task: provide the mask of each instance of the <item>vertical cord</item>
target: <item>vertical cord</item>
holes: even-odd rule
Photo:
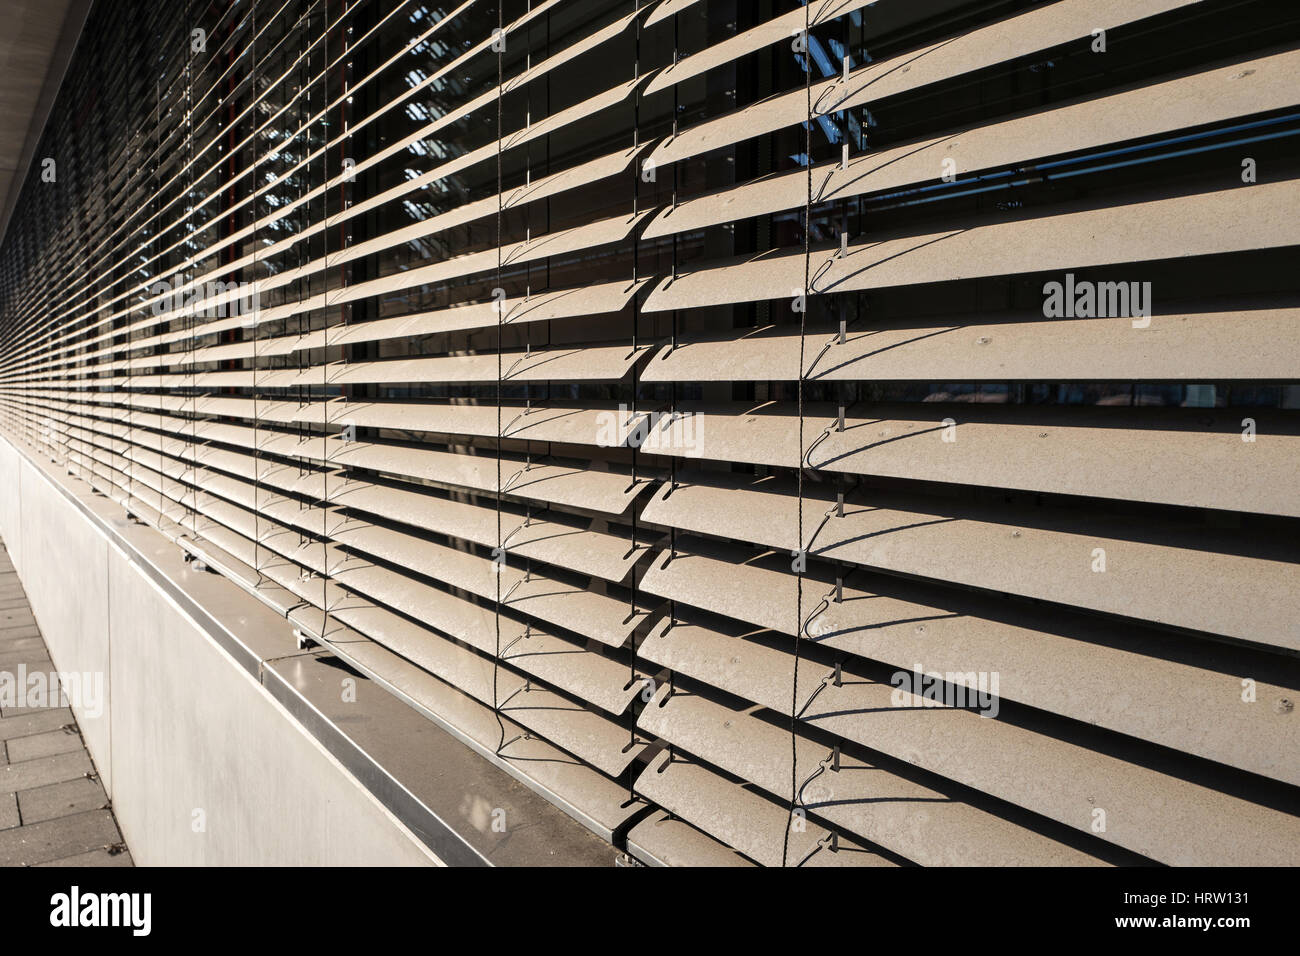
[[[322,409],[321,445],[322,459],[320,504],[322,559],[321,583],[322,593],[321,637],[328,633],[329,602],[329,560],[330,554],[328,528],[329,477],[330,455],[328,426],[329,420],[329,347],[330,311],[328,307],[328,244],[329,228],[328,189],[322,189],[322,222],[327,226],[322,231],[324,260],[322,290],[325,305],[321,344],[322,390],[320,398]],[[325,0],[322,51],[322,93],[324,100],[322,143],[322,182],[327,184],[329,180],[328,164],[330,127],[329,69],[330,63],[330,0]],[[339,103],[341,118],[346,102],[346,88]],[[340,151],[347,148],[340,136]],[[346,11],[340,22],[346,18]]]
[[[156,198],[159,192],[158,157],[161,146],[161,138],[159,134],[159,127],[161,92],[159,79],[155,77],[155,123],[154,146],[154,194]],[[158,405],[158,425],[159,455],[158,464],[161,469],[163,455],[163,436],[164,432],[163,417],[163,404],[160,394]],[[159,480],[159,524],[165,514],[163,484]],[[163,252],[163,240],[161,228],[156,228],[159,254]],[[168,319],[166,324],[169,330],[174,319]],[[169,296],[166,304],[169,305],[171,300]],[[163,348],[170,347],[168,342]]]
[[[304,186],[303,180],[310,176],[310,158],[312,148],[310,119],[312,106],[311,73],[311,17],[314,11],[314,6],[302,12],[300,19],[302,51],[297,61],[298,80],[297,89],[298,114],[304,116],[307,121],[300,126],[307,174],[291,177],[298,186],[297,199],[302,199]],[[299,479],[304,476],[304,460],[299,451],[305,439],[303,411],[307,404],[302,383],[304,372],[304,363],[310,356],[308,351],[299,348],[291,355],[298,374],[293,377],[293,390],[297,405],[293,422],[295,443],[294,466]],[[303,281],[301,270],[306,253],[301,243],[295,242],[290,247],[295,253],[295,277],[292,284],[301,305]],[[292,315],[299,342],[304,340],[305,309],[295,308]],[[299,544],[304,544],[299,528]],[[273,561],[275,556],[268,554],[268,562]],[[290,297],[290,292],[285,292],[286,302]],[[254,552],[261,551],[259,543]],[[295,124],[302,122],[295,117]]]
[[[531,42],[532,23],[529,23],[522,75],[528,75],[533,65]],[[526,189],[532,185],[531,154],[531,142],[526,145],[524,154],[525,170],[524,184]],[[532,105],[533,87],[528,84],[525,101],[525,128],[531,128],[533,117]],[[525,242],[532,242],[531,209],[526,204],[524,210]],[[524,264],[525,299],[531,296],[531,261]],[[523,328],[525,340],[525,355],[530,357],[532,323],[525,323]],[[525,415],[531,406],[531,384],[524,382]],[[524,582],[531,579],[531,556],[524,556]],[[525,443],[526,461],[531,461],[532,442]],[[525,505],[525,525],[531,520],[531,505]],[[533,0],[527,0],[526,13],[531,13]],[[525,624],[525,638],[530,634],[530,625]],[[504,203],[503,196],[498,202]]]
[[[321,444],[321,485],[318,502],[322,513],[328,494],[328,453],[327,440],[328,408],[328,308],[324,308],[320,356],[322,375],[322,392],[319,398],[313,398],[307,385],[307,399],[313,406],[318,400],[322,406],[320,438]],[[321,182],[327,185],[329,177],[328,171],[329,113],[329,0],[324,0],[322,24],[322,48],[321,92],[323,103],[321,114],[321,143]],[[323,533],[324,521],[322,516],[321,535],[322,552],[320,637],[324,637],[328,631],[328,545]],[[321,268],[323,304],[328,304],[328,228],[322,230],[323,261],[327,264]],[[321,201],[322,222],[328,222],[328,188],[322,188]],[[299,528],[300,551],[305,551],[310,546],[310,538]],[[314,286],[313,275],[308,275],[307,297],[310,301]],[[314,335],[314,322],[308,322],[308,339]],[[303,456],[299,459],[308,469],[310,459]],[[307,523],[308,535],[315,529],[309,518]],[[311,148],[309,131],[308,136],[308,156]]]
[[[256,575],[256,582],[259,586],[262,581],[257,543],[260,539],[260,424],[257,381],[259,326],[258,317],[260,301],[257,254],[259,250],[258,241],[258,206],[257,197],[260,186],[260,180],[257,173],[260,146],[255,137],[253,145],[253,166],[251,208],[253,224],[252,236],[253,254],[251,268],[253,295],[252,356],[251,366],[252,374],[253,438],[253,507],[254,530],[253,569]],[[256,44],[257,32],[256,4],[254,0],[250,11],[253,37],[253,55],[250,61],[250,76],[253,98],[258,97]]]
[[[190,419],[191,429],[190,456],[192,488],[188,496],[187,508],[191,518],[191,533],[197,539],[197,508],[199,488],[196,406],[197,374],[195,362],[195,317],[193,308],[186,308],[190,378]],[[187,185],[188,219],[194,215],[192,189],[193,136],[192,119],[193,106],[192,97],[192,71],[193,51],[192,46],[186,64],[186,123]],[[187,22],[190,21],[188,0],[186,6]],[[186,255],[190,256],[189,244],[187,242]],[[166,485],[160,474],[160,486]],[[195,301],[203,301],[202,296]]]
[[[125,351],[126,383],[124,389],[119,389],[115,382],[110,388],[110,394],[115,397],[115,401],[110,402],[109,409],[115,405],[121,407],[124,420],[124,442],[122,448],[127,453],[124,457],[123,468],[126,480],[126,507],[129,514],[134,513],[131,507],[133,497],[133,457],[131,453],[134,414],[132,398],[133,361],[131,344],[133,336],[131,330],[136,320],[128,308],[127,314]],[[118,456],[118,450],[115,446],[110,448],[111,455]],[[146,218],[146,224],[153,220],[153,216],[151,212]],[[147,34],[143,45],[147,44],[153,34]],[[60,222],[66,221],[66,214],[60,214]],[[151,194],[150,203],[151,208],[154,200]],[[55,440],[51,434],[51,444]]]
[[[789,815],[783,838],[782,867],[787,866],[790,833],[798,800],[797,759],[798,687],[801,643],[803,629],[802,596],[806,559],[804,552],[803,490],[804,426],[804,378],[806,318],[810,302],[810,255],[811,210],[813,191],[812,158],[812,114],[810,36],[810,7],[805,2],[804,58],[806,109],[805,139],[806,193],[804,216],[804,257],[803,308],[800,314],[800,341],[797,392],[798,412],[797,506],[796,623],[790,711],[790,787],[791,791]]]
[[[552,108],[551,85],[552,70],[544,74],[545,112],[549,118]],[[551,10],[547,9],[545,18],[546,32],[544,59],[549,60],[552,54],[551,39]],[[548,130],[544,137],[545,153],[545,174],[548,178],[552,172],[551,134]],[[545,233],[549,234],[551,230],[551,208],[552,198],[549,194],[545,200]],[[552,289],[551,280],[551,256],[544,257],[545,267],[544,289]],[[547,319],[545,326],[546,332],[546,348],[552,345],[553,320]],[[549,406],[553,399],[552,380],[546,379],[546,401]],[[548,442],[546,447],[548,455],[552,445]]]
[[[634,28],[633,82],[638,85],[633,94],[633,161],[632,165],[633,179],[632,216],[634,221],[639,212],[639,192],[640,174],[636,164],[636,152],[640,145],[639,126],[640,92],[639,88],[641,27],[640,18],[636,17]],[[636,287],[639,277],[639,234],[634,228],[632,256],[632,352],[633,358],[630,412],[631,419],[635,420],[639,385],[638,365],[635,359],[640,310],[639,296]],[[631,510],[632,553],[634,557],[632,572],[629,612],[634,618],[637,612],[638,584],[636,569],[638,537],[637,511],[634,505]],[[634,632],[629,651],[629,686],[634,685],[637,677],[637,646]],[[638,445],[634,443],[631,453],[631,473],[632,489],[636,488],[637,477]],[[636,740],[635,723],[629,730],[629,746],[634,745]],[[634,783],[629,781],[629,799],[635,799]],[[635,14],[639,13],[640,0],[633,0]]]
[[[679,132],[680,85],[673,83],[672,140],[676,139]],[[678,253],[679,233],[673,229],[671,252],[671,279],[676,282],[679,262]],[[678,64],[680,57],[680,40],[679,17],[675,11],[673,17],[673,65]],[[675,308],[671,314],[670,355],[677,349],[678,312]],[[672,494],[677,488],[677,456],[669,455],[670,470],[668,494]],[[678,198],[680,162],[673,162],[672,208],[676,208]],[[677,413],[677,383],[675,375],[670,385],[670,419],[675,420]],[[677,530],[675,524],[669,526],[669,562],[676,557]],[[669,603],[669,631],[676,627],[676,601],[674,597]],[[669,668],[669,696],[675,693],[675,668]],[[671,741],[669,747],[669,762],[673,759],[675,751]]]
[[[640,178],[635,161],[635,154],[639,144],[639,89],[633,92],[633,130],[632,141],[633,161],[632,218],[634,222],[639,210],[639,186]],[[632,254],[632,328],[631,333],[632,355],[636,355],[639,305],[636,289],[638,278],[639,235],[634,228]],[[634,26],[633,82],[639,82],[640,24],[639,17]],[[632,370],[632,385],[630,407],[631,418],[636,419],[638,382],[637,365],[634,359]],[[634,444],[632,450],[632,487],[636,485],[638,447]],[[635,554],[637,532],[636,511],[632,508],[632,549]],[[635,614],[636,604],[636,576],[634,572],[632,580],[632,591],[630,613]],[[635,641],[630,658],[630,679],[635,679]],[[638,12],[640,0],[633,0],[634,14]]]
[[[492,682],[493,711],[499,730],[499,738],[495,753],[499,754],[505,743],[505,727],[500,713],[499,692],[499,671],[501,644],[501,580],[506,567],[502,529],[502,424],[503,328],[505,313],[503,298],[497,297],[495,290],[502,290],[503,254],[502,250],[503,232],[503,73],[504,37],[503,1],[498,1],[497,65],[496,168],[497,179],[496,244],[497,259],[494,295],[497,312],[496,350],[497,354],[496,397],[496,487],[495,503],[497,543],[494,564],[495,593],[494,616],[495,640],[493,659]]]

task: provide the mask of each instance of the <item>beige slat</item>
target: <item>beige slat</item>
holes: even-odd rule
[[[788,807],[765,795],[732,782],[700,763],[681,755],[669,761],[669,753],[663,752],[637,777],[636,790],[669,811],[711,834],[763,865],[781,866],[783,858],[783,837],[789,829],[788,865],[843,867],[894,866],[887,858],[847,838],[840,838],[838,851],[832,851],[828,845],[831,831],[810,819],[802,829],[790,827]]]
[[[1295,106],[1300,100],[1293,78],[1300,66],[1300,51],[1286,51],[1078,102],[1059,105],[960,132],[925,138],[852,158],[846,170],[837,161],[814,169],[813,200],[817,204],[924,183],[938,183],[946,170],[953,178],[984,170],[1011,166],[1022,167],[1034,160],[1150,137]],[[808,197],[807,170],[796,170],[683,200],[659,213],[642,234],[648,239],[804,206]],[[1151,102],[1160,102],[1160,110],[1151,110]]]
[[[718,687],[788,715],[792,697],[799,701],[800,719],[816,727],[1034,811],[1084,832],[1092,832],[1095,809],[1106,810],[1107,828],[1101,838],[1169,865],[1224,863],[1294,865],[1300,819],[1202,785],[992,717],[963,709],[930,705],[905,687],[874,682],[845,666],[841,686],[834,686],[834,669],[809,663],[799,669],[798,691],[792,695],[792,658],[788,641],[732,636],[684,623],[668,629],[666,623],[656,627],[641,648],[642,656]],[[761,686],[756,675],[770,674]]]
[[[811,252],[811,294],[824,294],[1055,270],[1064,271],[1106,265],[1195,257],[1300,244],[1300,189],[1293,180],[1186,196],[996,222],[973,222],[922,235],[895,233],[849,244],[847,255],[840,257],[838,247],[817,246]],[[770,299],[792,300],[804,286],[805,258],[802,252],[782,251],[700,266],[663,280],[650,294],[642,308],[651,312]]]
[[[628,854],[648,866],[750,867],[754,864],[730,848],[665,811],[656,811],[632,826],[625,837]]]
[[[890,96],[948,80],[1074,41],[1091,40],[1093,29],[1113,31],[1149,17],[1194,5],[1200,0],[1062,0],[860,68],[850,74],[846,83],[840,76],[812,83],[812,116],[822,116],[879,101]],[[805,121],[808,115],[807,94],[802,86],[686,129],[659,146],[650,157],[658,168]]]
[[[907,405],[863,404],[846,407],[843,430],[839,428],[838,407],[819,403],[805,404],[802,440],[796,408],[789,404],[717,405],[678,402],[679,418],[662,417],[639,447],[648,453],[796,468],[802,451],[804,466],[825,474],[864,475],[1296,517],[1300,515],[1300,490],[1290,478],[1300,457],[1300,413],[1277,409],[1086,407],[917,403]],[[1254,423],[1255,431],[1246,435],[1246,422]]]
[[[1275,683],[1226,648],[1200,648],[1183,639],[1127,628],[1117,631],[1103,622],[936,589],[927,585],[857,572],[846,576],[838,603],[830,575],[804,576],[802,605],[798,604],[798,580],[780,553],[756,554],[678,535],[676,557],[660,551],[640,582],[643,591],[791,636],[797,632],[796,608],[802,606],[806,636],[819,646],[910,670],[919,663],[939,673],[998,672],[1002,697],[1292,784],[1300,784],[1300,768],[1287,756],[1300,750],[1300,730],[1280,702],[1294,698],[1297,689]],[[1257,705],[1242,702],[1243,675],[1256,681]],[[788,668],[775,678],[784,684]]]
[[[804,542],[810,556],[1028,597],[1195,630],[1289,650],[1300,650],[1300,568],[1293,546],[1271,548],[1290,555],[1289,561],[1231,553],[1245,546],[1259,548],[1258,538],[1157,526],[1150,528],[1152,541],[1134,535],[1132,522],[1054,508],[1012,509],[956,503],[915,496],[871,492],[861,501],[851,496],[842,517],[834,517],[835,503],[822,495],[804,497]],[[644,521],[791,551],[798,543],[799,504],[790,487],[772,479],[726,481],[710,476],[707,482],[682,474],[675,489],[666,484],[646,503]],[[1101,549],[1107,570],[1094,572]]]
[[[838,770],[830,768],[831,749],[804,738],[796,738],[798,805],[834,825],[924,866],[1096,866],[1099,861],[1094,857],[866,761],[842,753]],[[791,740],[788,728],[756,716],[754,707],[737,710],[681,688],[670,694],[664,689],[640,716],[638,725],[789,802],[791,798]]]
[[[890,321],[879,328],[849,328],[842,344],[837,331],[814,327],[805,336],[805,378],[814,381],[905,381],[950,382],[1074,381],[1199,382],[1293,378],[1295,365],[1287,357],[1300,347],[1300,309],[1279,306],[1232,310],[1182,311],[1153,315],[1144,327],[1135,328],[1133,318],[1051,319],[1025,313],[988,313]],[[799,334],[776,325],[729,336],[679,340],[677,348],[661,347],[642,373],[642,381],[795,381],[799,376]]]
[[[775,43],[787,41],[803,31],[806,25],[814,28],[858,10],[876,4],[879,0],[810,0],[809,4],[783,14],[727,39],[709,46],[697,53],[684,57],[666,67],[654,76],[646,87],[645,95],[649,96],[741,58]]]

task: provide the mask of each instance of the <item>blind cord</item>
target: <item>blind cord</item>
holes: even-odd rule
[[[325,308],[321,342],[322,395],[320,400],[322,412],[320,437],[322,457],[320,501],[322,559],[321,582],[321,638],[328,634],[329,599],[329,541],[326,514],[329,491],[328,404],[328,386],[329,382],[328,355],[329,310]],[[324,183],[329,182],[328,164],[329,116],[330,106],[328,80],[329,60],[330,0],[326,0],[323,22],[323,55],[325,66],[322,93],[324,100],[322,141],[327,145],[321,152],[322,176]],[[328,240],[329,230],[325,229],[322,236],[325,258],[322,270],[322,289],[328,301]],[[328,190],[322,190],[321,202],[324,221],[328,223]]]
[[[253,509],[254,531],[253,568],[259,587],[263,582],[257,543],[260,539],[260,526],[261,504],[259,495],[261,467],[259,393],[257,383],[259,326],[258,319],[260,295],[257,291],[258,273],[257,265],[258,243],[258,206],[257,199],[260,180],[257,175],[259,149],[255,139],[253,146],[252,244],[253,248],[252,274],[254,293],[254,299],[252,337],[251,386],[253,413]],[[257,62],[255,54],[249,63],[254,96],[257,96]],[[251,9],[252,32],[255,45],[257,34],[256,2]]]
[[[639,236],[634,229],[632,248],[632,324],[631,339],[633,360],[630,408],[631,419],[636,420],[638,385],[639,380],[636,361],[637,337],[639,318],[639,304],[636,286],[639,278]],[[633,91],[633,133],[632,138],[633,164],[632,215],[634,221],[639,211],[639,189],[640,177],[635,161],[636,153],[640,145],[639,129],[640,94],[639,89]],[[635,505],[631,508],[631,552],[634,557],[629,605],[629,612],[634,618],[637,612],[638,588],[636,561],[638,538],[637,515]],[[640,76],[640,22],[637,16],[634,31],[633,82],[638,83]],[[629,688],[637,682],[637,644],[634,630],[629,651]],[[631,486],[635,492],[637,481],[638,445],[634,444],[631,451]],[[636,738],[635,723],[629,729],[629,746],[634,745]],[[640,0],[633,0],[634,16],[639,13]],[[629,798],[635,798],[633,783],[629,780]]]
[[[811,214],[813,191],[812,158],[812,118],[810,34],[810,6],[805,1],[805,25],[803,37],[803,56],[806,102],[805,146],[806,192],[804,215],[804,276],[800,317],[800,340],[797,391],[798,415],[797,506],[796,623],[790,709],[790,795],[789,816],[783,835],[782,868],[788,866],[789,840],[798,801],[797,760],[798,685],[802,633],[803,629],[802,594],[805,569],[803,504],[804,373],[807,310],[810,298]]]
[[[492,674],[493,712],[499,729],[499,739],[494,751],[498,756],[505,744],[505,727],[500,713],[499,680],[501,642],[501,580],[506,564],[502,531],[502,422],[503,328],[505,313],[503,297],[498,298],[498,290],[502,290],[503,187],[503,71],[504,33],[503,4],[498,2],[497,53],[496,168],[497,178],[496,241],[496,284],[493,296],[497,311],[497,333],[496,340],[497,362],[496,393],[496,479],[495,512],[497,547],[494,556],[495,588],[494,619],[495,639]]]

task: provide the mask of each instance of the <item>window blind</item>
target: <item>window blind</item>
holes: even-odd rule
[[[1300,299],[1293,262],[1300,235],[1300,11],[1273,0],[754,0],[469,0],[461,3],[298,0],[186,3],[167,17],[136,1],[95,9],[36,155],[55,160],[55,180],[30,172],[0,251],[0,425],[10,439],[62,466],[284,615],[316,641],[642,864],[745,866],[1296,864],[1299,844],[1300,506],[1293,475],[1300,446]]]

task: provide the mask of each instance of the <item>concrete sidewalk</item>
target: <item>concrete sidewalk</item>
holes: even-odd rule
[[[58,707],[5,706],[5,698],[0,695],[0,866],[58,865],[79,866],[132,866],[132,861],[115,823],[106,795],[70,709]],[[54,668],[8,553],[0,542],[0,683],[15,679],[21,666],[28,673],[50,674]]]

